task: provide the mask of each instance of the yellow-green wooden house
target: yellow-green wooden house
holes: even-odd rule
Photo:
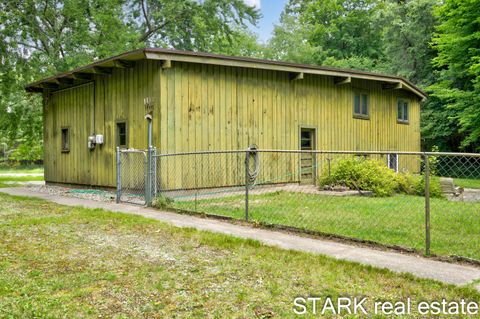
[[[116,182],[116,146],[143,149],[147,148],[147,125],[144,102],[147,97],[153,104],[153,144],[159,153],[246,149],[252,143],[263,149],[297,150],[301,148],[301,138],[310,139],[307,149],[320,150],[385,151],[420,151],[420,103],[427,98],[425,92],[401,77],[349,70],[239,57],[154,48],[147,48],[129,52],[32,83],[25,88],[29,91],[43,93],[45,181],[49,183],[79,184],[93,186],[114,187]],[[415,171],[419,166],[407,160],[398,160],[397,169]],[[172,187],[189,188],[180,168]],[[101,135],[94,148],[88,148],[89,137]],[[224,180],[213,186],[233,183]]]

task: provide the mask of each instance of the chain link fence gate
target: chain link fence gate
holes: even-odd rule
[[[147,150],[127,149],[122,149],[117,147],[116,154],[116,182],[117,186],[116,199],[116,203],[124,202],[142,205],[150,205],[152,197],[156,196],[155,178],[156,172],[155,158],[154,155],[157,149],[153,148]]]

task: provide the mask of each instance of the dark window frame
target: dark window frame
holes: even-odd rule
[[[302,150],[302,131],[309,131],[310,134],[311,132],[311,139],[310,137],[311,146],[312,150],[317,150],[317,128],[316,126],[304,125],[299,125],[299,141],[298,145],[300,150]]]
[[[357,119],[362,119],[369,120],[370,118],[370,98],[368,92],[364,91],[354,91],[353,94],[353,117]],[[358,113],[357,110],[356,103],[357,99],[358,96]],[[365,101],[365,104],[362,102]]]
[[[410,106],[410,101],[407,99],[402,98],[398,98],[397,101],[396,107],[397,113],[397,123],[402,124],[409,124]],[[400,105],[401,102],[401,107]]]
[[[119,120],[117,121],[116,122],[115,130],[116,138],[116,146],[122,148],[128,148],[128,124],[126,120]],[[124,125],[124,129],[125,129],[124,135],[125,143],[122,144],[121,141],[120,127],[119,126],[123,124]]]
[[[70,127],[66,126],[62,126],[64,127],[61,127],[61,152],[64,153],[68,153],[70,152],[71,140],[71,136]]]

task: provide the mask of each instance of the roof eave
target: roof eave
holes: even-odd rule
[[[145,59],[156,60],[185,62],[229,66],[281,71],[285,72],[323,75],[341,78],[348,78],[378,81],[391,84],[399,84],[403,89],[411,92],[418,96],[423,101],[427,99],[427,94],[406,79],[396,76],[385,75],[362,71],[339,69],[335,68],[268,60],[264,60],[252,58],[227,56],[214,54],[175,50],[154,48],[147,48],[127,52],[116,56],[95,62],[68,72],[63,73],[28,84],[25,89],[30,92],[41,92],[46,88],[61,87],[61,82],[65,82],[69,79],[74,79],[82,74],[92,75],[99,74],[107,74],[106,69],[123,66],[117,61],[135,61]]]

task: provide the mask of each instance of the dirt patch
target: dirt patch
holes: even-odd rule
[[[27,185],[26,187],[30,190],[37,192],[42,193],[53,195],[59,195],[78,198],[89,199],[99,201],[110,202],[114,202],[116,197],[115,193],[112,191],[95,189],[79,188],[68,187],[64,186],[50,185]]]

